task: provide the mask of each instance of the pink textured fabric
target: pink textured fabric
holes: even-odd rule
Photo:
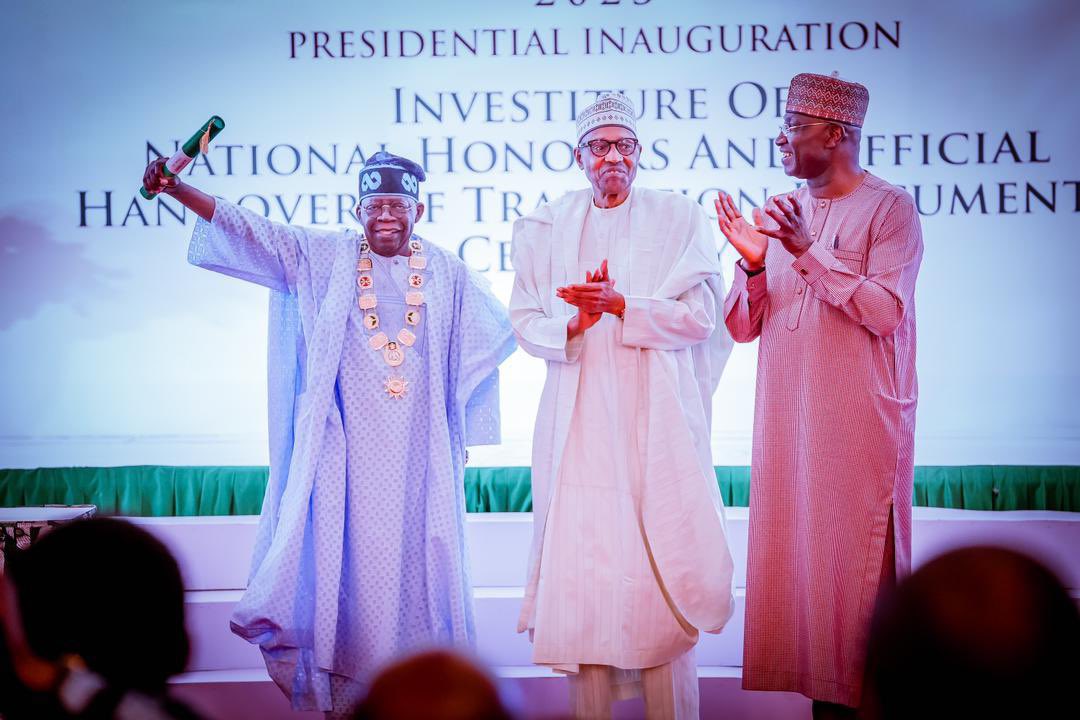
[[[868,107],[869,93],[866,87],[858,83],[847,81],[835,76],[826,76],[809,73],[795,75],[790,83],[786,103],[786,112],[796,112],[825,119],[834,120],[861,127]]]
[[[796,192],[816,243],[796,261],[777,240],[769,244],[765,271],[751,278],[739,267],[725,304],[725,320],[736,342],[760,337],[753,447],[743,686],[750,689],[799,692],[812,698],[856,707],[860,703],[868,624],[883,579],[905,575],[909,570],[916,392],[914,288],[923,250],[919,219],[910,195],[868,173],[859,187],[844,198],[816,201],[804,187]],[[894,557],[895,567],[884,567]]]

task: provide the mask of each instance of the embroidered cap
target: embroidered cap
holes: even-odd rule
[[[577,143],[589,132],[597,127],[614,125],[623,127],[628,129],[636,134],[636,113],[633,105],[629,98],[620,93],[608,93],[601,96],[597,101],[583,109],[577,117]]]
[[[362,168],[359,180],[359,193],[361,199],[371,195],[398,195],[419,201],[419,183],[427,178],[420,165],[406,158],[382,151],[372,155]]]
[[[835,71],[831,76],[808,73],[802,73],[792,77],[787,96],[786,111],[799,113],[823,119],[836,121],[858,127],[862,127],[869,100],[869,93],[866,87],[861,84],[841,79]]]

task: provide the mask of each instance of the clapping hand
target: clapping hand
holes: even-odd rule
[[[765,204],[764,213],[775,223],[776,227],[766,227],[755,217],[758,232],[781,242],[791,255],[798,258],[809,248],[813,241],[807,229],[801,206],[793,192],[784,195],[771,197]]]
[[[720,192],[714,203],[721,232],[743,259],[745,269],[752,272],[761,269],[764,265],[770,235],[763,230],[765,218],[757,207],[753,209],[754,226],[750,225],[736,207],[733,199],[728,193]]]
[[[556,295],[568,303],[576,307],[582,312],[590,314],[599,314],[608,313],[616,315],[620,315],[625,308],[625,297],[614,289],[615,283],[609,276],[606,258],[596,272],[586,272],[586,283],[557,288]]]
[[[578,308],[578,312],[568,325],[568,337],[575,337],[595,325],[606,311],[620,316],[625,307],[625,298],[614,290],[615,281],[609,277],[606,258],[596,271],[586,271],[585,284],[577,284],[556,288],[557,297]]]

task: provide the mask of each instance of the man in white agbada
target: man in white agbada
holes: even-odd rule
[[[514,223],[513,262],[517,274],[510,306],[511,323],[523,349],[547,361],[547,376],[535,428],[532,469],[534,537],[519,631],[529,630],[534,643],[534,661],[570,675],[572,712],[579,718],[609,718],[611,700],[642,693],[648,718],[697,718],[698,690],[693,650],[700,630],[719,633],[732,614],[732,560],[727,544],[724,511],[710,455],[710,400],[731,345],[716,304],[725,297],[714,237],[702,209],[683,195],[632,187],[640,154],[633,106],[624,95],[606,95],[582,111],[577,121],[576,160],[593,187],[569,193]]]
[[[297,710],[322,710],[330,717],[349,717],[378,668],[402,654],[436,646],[468,648],[475,643],[475,624],[465,551],[464,474],[466,446],[498,443],[498,366],[515,348],[505,309],[455,254],[425,241],[412,231],[423,214],[419,184],[426,178],[421,166],[405,158],[381,151],[369,157],[360,176],[357,215],[364,232],[283,226],[163,174],[164,160],[154,160],[144,174],[144,187],[168,194],[200,216],[188,251],[191,264],[271,288],[268,364],[270,471],[248,584],[229,621],[233,632],[262,649],[268,672]]]

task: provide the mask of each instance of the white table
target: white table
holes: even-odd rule
[[[37,540],[41,533],[51,527],[75,520],[93,516],[97,509],[95,505],[47,505],[43,506],[14,507],[0,508],[0,572],[2,572],[9,554],[28,547]]]

